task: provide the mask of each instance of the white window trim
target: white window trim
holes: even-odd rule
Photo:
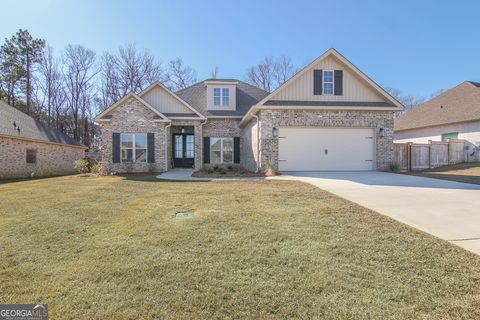
[[[222,87],[214,87],[213,90],[213,106],[216,107],[230,107],[230,103],[231,97],[230,92],[230,88]],[[223,98],[225,97],[223,93],[223,90],[226,90],[224,89],[228,90],[228,104],[223,104]],[[219,97],[220,99],[220,104],[216,105],[215,102],[215,97]],[[220,93],[220,95],[219,96],[215,96],[215,89],[219,89]]]
[[[148,163],[148,156],[149,152],[148,147],[148,137],[147,133],[121,133],[120,136],[120,159],[121,163]],[[135,140],[137,135],[145,135],[146,148],[136,148],[135,145]],[[122,146],[122,137],[125,135],[132,135],[132,148],[127,148]],[[136,161],[136,151],[137,149],[146,150],[146,154],[145,161]],[[122,155],[122,150],[125,150],[123,149],[127,150],[132,149],[132,161],[124,161]]]
[[[323,94],[328,95],[334,95],[335,90],[334,85],[334,70],[323,70],[322,77],[322,88]],[[332,74],[332,81],[330,82],[326,82],[325,79],[325,72],[331,72]],[[325,84],[327,83],[332,84],[332,93],[325,93]]]
[[[210,159],[213,159],[212,154],[212,152],[215,150],[212,150],[212,139],[220,139],[220,163],[212,163],[214,162],[210,163],[214,165],[217,164],[234,164],[234,148],[235,150],[234,143],[234,138],[232,137],[210,137]],[[224,162],[224,152],[223,145],[224,139],[231,139],[232,143],[232,161],[227,163]]]

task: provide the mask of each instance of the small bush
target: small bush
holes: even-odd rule
[[[272,162],[268,162],[266,165],[266,173],[264,173],[268,176],[273,176],[277,175],[277,167],[276,163]]]
[[[393,163],[391,164],[390,164],[389,168],[391,172],[398,172],[399,170],[400,169],[398,164],[394,163]]]
[[[227,173],[226,172],[225,168],[219,168],[218,172],[223,175]]]
[[[228,171],[234,171],[234,167],[231,165],[230,165],[227,167]]]
[[[220,167],[218,165],[214,165],[213,168],[214,171],[219,171]]]
[[[84,159],[79,159],[75,161],[74,166],[77,172],[81,174],[85,174],[89,172],[88,161]]]
[[[95,161],[90,167],[90,172],[94,174],[100,174],[101,170],[102,170],[102,166],[100,161],[95,160]]]

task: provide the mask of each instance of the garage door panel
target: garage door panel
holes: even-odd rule
[[[314,171],[349,170],[372,170],[374,151],[373,129],[369,128],[339,128],[283,127],[279,129],[279,171]]]

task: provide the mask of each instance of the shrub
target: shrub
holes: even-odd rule
[[[221,167],[223,168],[219,168],[219,170],[218,170],[220,174],[224,175],[225,173],[226,175],[226,171],[225,168]]]
[[[85,174],[89,172],[88,163],[88,161],[84,159],[79,159],[75,161],[74,166],[76,170],[78,173]]]
[[[213,168],[214,171],[218,171],[219,170],[219,166],[218,165],[214,165]]]
[[[391,163],[389,167],[390,171],[393,172],[398,172],[400,168],[399,169],[399,165],[395,163]]]
[[[227,167],[228,171],[234,171],[234,167],[231,165],[230,165]]]
[[[101,162],[96,160],[95,160],[93,164],[91,164],[90,168],[90,172],[94,174],[99,174],[101,172],[102,168]]]
[[[272,162],[268,162],[266,165],[266,173],[264,173],[268,176],[275,176],[277,173],[277,167],[276,163]]]

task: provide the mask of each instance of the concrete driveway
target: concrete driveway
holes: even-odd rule
[[[480,255],[480,185],[467,184],[449,181],[390,173],[379,172],[291,172],[273,178],[303,181],[310,183],[322,189],[354,202],[421,230],[453,243]]]

